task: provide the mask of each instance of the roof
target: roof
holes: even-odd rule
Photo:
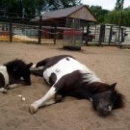
[[[77,6],[63,9],[56,10],[48,12],[46,12],[43,14],[42,15],[42,20],[45,21],[43,20],[55,19],[59,18],[70,17],[71,15],[72,14],[84,7],[86,8],[90,15],[92,15],[92,18],[87,20],[90,21],[95,21],[96,23],[97,20],[93,14],[91,12],[86,5],[79,5],[81,6]],[[38,16],[33,19],[31,21],[35,22],[39,20],[39,16]],[[85,18],[84,20],[86,20]]]

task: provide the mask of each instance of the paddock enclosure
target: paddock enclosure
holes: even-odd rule
[[[64,43],[64,45],[103,45],[116,46],[129,47],[130,45],[130,27],[119,26],[107,24],[105,25],[101,25],[95,24],[83,27],[79,28],[81,29],[76,29],[65,27],[61,27],[55,26],[57,27],[51,26],[54,23],[52,22],[51,21],[50,26],[41,26],[38,24],[36,24],[24,23],[23,24],[10,22],[0,22],[0,42],[19,42],[45,44],[60,44]],[[68,24],[69,26],[72,21],[69,21]]]
[[[32,115],[28,112],[29,105],[44,95],[50,87],[44,82],[44,80],[40,77],[31,76],[32,82],[32,86],[21,86],[18,88],[13,89],[8,92],[8,94],[4,94],[0,93],[0,115],[1,119],[0,124],[0,130],[130,130],[130,69],[130,49],[121,49],[117,47],[110,47],[106,46],[102,47],[90,46],[82,46],[82,51],[71,51],[63,50],[61,44],[51,45],[52,44],[47,45],[43,45],[20,43],[10,43],[0,42],[0,63],[2,64],[14,59],[19,58],[24,60],[28,63],[33,62],[35,63],[45,58],[57,55],[65,54],[74,56],[78,60],[87,65],[90,69],[96,73],[99,78],[106,82],[110,84],[117,82],[117,89],[125,95],[125,108],[116,110],[114,110],[112,114],[106,118],[99,117],[96,113],[92,108],[91,103],[87,100],[79,100],[75,98],[67,97],[63,102],[55,104],[51,106],[42,108],[36,113]],[[25,96],[25,101],[20,99],[19,95]]]

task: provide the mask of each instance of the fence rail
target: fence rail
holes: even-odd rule
[[[69,28],[65,27],[51,26],[44,26],[40,24],[29,23],[22,21],[22,23],[17,23],[12,21],[14,20],[10,20],[10,22],[0,22],[0,42],[30,42],[42,44],[50,43],[51,44],[63,43],[74,44],[81,43],[79,44],[92,45],[94,44],[99,45],[130,45],[130,29],[129,27],[125,27],[112,25],[91,25],[83,27],[81,27],[78,29]]]

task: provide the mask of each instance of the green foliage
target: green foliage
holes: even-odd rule
[[[80,0],[0,0],[0,17],[6,17],[10,16],[21,17],[34,17],[35,15],[39,15],[42,11],[55,10],[61,8],[69,7],[78,5],[80,4]]]
[[[34,16],[37,12],[39,13],[42,9],[45,4],[44,0],[1,0],[0,5],[0,15],[2,15],[2,14],[7,17],[9,16],[22,17],[24,14],[24,17],[34,17]]]
[[[93,6],[89,7],[89,8],[94,15],[95,15],[98,20],[98,22],[103,23],[104,23],[104,19],[106,14],[108,14],[109,11],[107,10],[101,8],[103,7],[99,6]]]
[[[125,0],[117,0],[115,7],[115,10],[122,10],[123,9],[124,1]]]
[[[115,10],[108,13],[105,18],[105,22],[108,23],[119,25],[124,26],[129,26],[130,28],[130,9],[125,9],[123,10]]]
[[[102,9],[102,7],[100,6],[92,6],[90,7],[88,6],[93,14],[95,15],[98,20],[99,23],[106,23],[118,25],[125,26],[129,26],[130,28],[130,6],[124,9],[122,9],[123,5],[121,4],[118,4],[121,6],[117,6],[120,8],[117,9],[116,7],[116,10],[111,11]],[[122,0],[122,3],[125,1]],[[120,0],[116,0],[118,1]]]

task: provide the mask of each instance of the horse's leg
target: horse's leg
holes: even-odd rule
[[[44,67],[46,64],[47,63],[49,62],[50,58],[45,58],[47,59],[42,60],[35,64],[33,64],[31,68],[34,69],[35,68]]]
[[[44,103],[43,106],[46,106],[54,104],[60,102],[62,99],[63,98],[62,95],[57,95],[56,93],[55,98],[53,98]]]
[[[50,99],[50,100],[44,103],[43,106],[47,106],[50,105],[55,104],[55,100],[54,99]]]
[[[19,84],[15,83],[17,84],[12,84],[7,86],[7,89],[12,89],[17,87],[21,85]]]
[[[49,91],[44,95],[46,96],[44,96],[40,99],[31,104],[29,108],[30,113],[32,113],[32,114],[36,112],[38,109],[38,108],[43,106],[49,103],[46,102],[50,100],[51,102],[50,101],[49,105],[55,103],[55,101],[54,97],[56,93],[56,90],[54,86],[52,86]],[[52,99],[52,100],[51,101],[51,99]]]
[[[23,80],[25,84],[26,85],[31,85],[31,81],[30,76],[27,72],[27,74],[23,75]]]
[[[0,92],[5,93],[7,93],[7,89],[6,89],[2,87],[1,89],[0,87]]]

